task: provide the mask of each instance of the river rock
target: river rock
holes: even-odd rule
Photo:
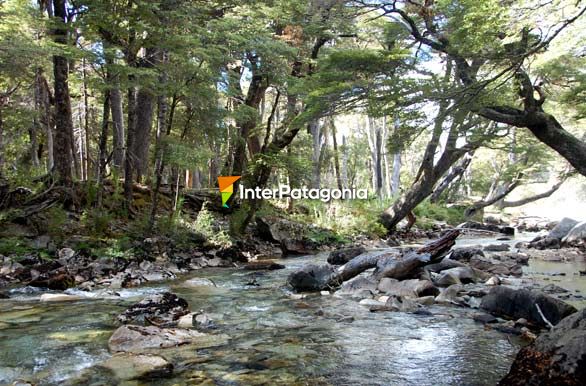
[[[161,356],[153,355],[122,353],[116,353],[110,358],[98,366],[111,370],[118,379],[126,381],[131,380],[159,378],[171,375],[174,366]]]
[[[484,247],[484,251],[493,252],[501,252],[508,251],[510,250],[510,246],[507,244],[504,243],[500,244],[491,244]]]
[[[177,322],[177,326],[181,328],[189,328],[193,327],[194,323],[194,319],[195,313],[189,313],[180,317]]]
[[[262,260],[260,261],[254,261],[247,264],[244,267],[245,270],[272,270],[285,269],[286,267],[271,260]]]
[[[55,270],[47,274],[43,274],[39,275],[34,279],[29,282],[28,285],[35,287],[47,288],[53,290],[65,290],[75,285],[75,278],[70,275],[59,270]]]
[[[189,313],[189,307],[187,301],[178,297],[174,294],[169,292],[164,292],[158,294],[152,295],[133,305],[117,317],[118,322],[125,324],[132,323],[147,324],[147,322],[155,324],[168,326],[175,325],[180,317]]]
[[[472,316],[473,320],[483,324],[488,324],[497,323],[498,319],[492,315],[490,314],[483,313],[481,314],[475,314]]]
[[[147,326],[125,325],[118,328],[109,339],[108,344],[110,351],[115,352],[126,352],[141,353],[179,346],[187,344],[194,345],[194,348],[201,348],[212,347],[225,344],[228,338],[224,335],[213,335],[199,332],[194,330],[174,328],[162,328],[154,326]]]
[[[59,250],[58,255],[59,259],[65,262],[72,258],[75,254],[76,253],[73,249],[69,248],[63,248]]]
[[[349,248],[334,250],[336,251],[331,251],[327,259],[327,262],[333,265],[342,265],[346,263],[355,257],[366,252],[365,248],[361,246],[357,247]]]
[[[570,218],[565,217],[548,233],[547,237],[555,239],[561,240],[568,235],[571,230],[578,224],[578,221]]]
[[[46,293],[48,294],[42,294],[40,297],[40,301],[43,302],[51,302],[70,301],[74,301],[78,300],[83,299],[82,297],[73,295],[63,294],[50,294]]]
[[[480,271],[485,272],[493,276],[495,275],[500,276],[517,276],[517,277],[522,275],[522,266],[514,260],[503,261],[488,257],[474,256],[469,262],[470,267],[474,268]]]
[[[547,236],[542,237],[538,237],[532,240],[528,245],[528,247],[540,250],[551,249],[561,249],[561,243],[560,239]]]
[[[517,355],[508,374],[498,384],[504,386],[539,385],[583,385],[586,378],[586,309],[581,310],[561,320],[554,329],[541,335],[530,345],[521,349]]]
[[[310,292],[315,291],[320,291],[328,288],[331,280],[332,280],[336,273],[335,268],[328,264],[321,265],[309,264],[290,274],[288,278],[288,283],[297,291],[306,291]]]
[[[441,262],[425,266],[425,270],[429,272],[433,272],[438,273],[445,270],[453,268],[461,267],[465,266],[465,264],[455,260],[453,260],[449,258],[444,258]]]
[[[183,284],[183,286],[193,288],[210,286],[211,287],[216,287],[216,285],[212,280],[205,278],[191,278],[193,279],[186,280]]]
[[[483,298],[480,307],[494,315],[515,319],[524,318],[534,325],[540,327],[547,327],[536,306],[537,304],[548,321],[555,325],[566,316],[576,312],[576,308],[562,301],[545,294],[525,289],[514,289],[500,285],[492,288],[488,295]]]
[[[305,227],[301,224],[277,217],[267,216],[255,218],[258,232],[261,237],[268,241],[274,241],[278,242],[285,253],[294,254],[305,254],[312,253],[316,246],[309,240],[302,236],[306,231]]]
[[[359,304],[364,306],[369,309],[369,311],[373,312],[382,311],[390,311],[395,310],[384,302],[372,299],[362,299],[359,303]]]
[[[396,296],[416,298],[424,296],[436,296],[440,293],[439,289],[434,286],[433,283],[428,280],[413,279],[400,281],[392,278],[382,278],[378,285],[378,290],[390,296]]]
[[[469,267],[456,267],[441,272],[439,277],[435,281],[435,285],[442,287],[447,287],[454,284],[461,284],[474,283],[478,280],[474,271],[474,270]]]
[[[465,262],[469,261],[472,257],[477,256],[485,256],[484,252],[480,248],[472,247],[463,247],[461,248],[454,248],[449,256],[450,259],[461,262]]]
[[[373,277],[361,275],[343,283],[338,291],[334,292],[336,296],[351,297],[351,298],[360,299],[372,297],[377,290],[377,281]]]
[[[455,304],[460,305],[464,303],[464,300],[458,296],[463,289],[462,284],[455,284],[450,286],[445,289],[435,298],[435,302],[441,304]]]
[[[586,222],[581,222],[571,229],[571,230],[563,240],[564,245],[577,246],[583,246],[586,242]]]

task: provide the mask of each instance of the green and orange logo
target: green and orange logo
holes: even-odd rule
[[[241,176],[221,176],[217,178],[222,200],[222,207],[229,208],[227,202],[233,194],[234,189],[233,184],[241,178]]]

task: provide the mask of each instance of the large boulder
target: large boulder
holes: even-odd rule
[[[563,240],[564,245],[578,246],[586,244],[586,222],[581,222],[572,228],[567,235]]]
[[[543,293],[522,289],[515,289],[504,286],[495,286],[491,290],[482,300],[480,307],[485,310],[496,316],[501,316],[516,320],[520,318],[524,318],[532,324],[541,328],[548,327],[538,309],[537,305],[546,319],[555,326],[558,323],[565,317],[577,311],[576,308],[564,302]]]
[[[578,221],[566,217],[561,220],[549,233],[547,237],[560,240],[567,236],[570,231],[578,224]]]
[[[161,349],[170,348],[188,344],[194,346],[194,348],[202,348],[218,346],[226,343],[228,337],[224,335],[213,335],[199,332],[195,330],[174,328],[162,328],[154,326],[147,326],[125,325],[118,328],[109,339],[108,344],[110,351],[117,352],[147,353],[152,351],[157,352]]]
[[[334,250],[336,251],[331,251],[327,259],[327,262],[334,265],[342,265],[346,263],[355,257],[366,252],[365,248],[361,246],[357,247],[349,248]]]
[[[297,291],[308,291],[306,292],[319,291],[328,289],[336,273],[335,268],[328,264],[321,265],[309,264],[290,274],[288,278],[288,283]]]
[[[540,385],[556,385],[565,386],[584,385],[586,380],[586,308],[567,317],[558,323],[554,329],[547,333],[541,335],[530,345],[521,349],[517,355],[508,374],[498,383],[503,386]]]
[[[283,250],[285,254],[308,254],[313,252],[316,248],[313,242],[302,235],[306,234],[307,229],[301,224],[277,217],[266,216],[262,218],[257,217],[256,222],[258,233],[264,240],[278,242]]]
[[[336,291],[336,295],[355,297],[363,298],[365,297],[372,296],[372,294],[376,292],[377,288],[377,283],[375,279],[371,277],[359,276],[343,283],[338,291]]]
[[[499,260],[493,258],[477,256],[475,256],[469,260],[469,266],[478,270],[485,272],[491,275],[504,276],[514,276],[518,277],[523,275],[522,266],[515,260],[511,258],[507,259]]]
[[[450,259],[461,262],[465,262],[470,261],[471,258],[475,256],[485,256],[484,252],[480,248],[472,247],[461,247],[459,248],[454,248],[449,256]]]
[[[435,281],[435,285],[442,287],[447,287],[454,284],[462,284],[475,283],[477,280],[477,276],[473,269],[469,267],[457,267],[442,271],[439,276]]]
[[[187,301],[170,292],[165,292],[152,295],[133,305],[118,316],[117,319],[120,323],[126,324],[131,323],[145,324],[152,323],[158,325],[171,326],[176,325],[179,318],[189,312],[189,307]]]
[[[428,280],[413,279],[400,281],[392,278],[382,278],[378,285],[378,290],[388,295],[393,296],[417,298],[424,296],[436,296],[441,292]]]

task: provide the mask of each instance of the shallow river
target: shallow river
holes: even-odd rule
[[[171,385],[176,384],[242,385],[256,384],[343,385],[494,385],[507,371],[519,347],[504,334],[485,330],[456,308],[431,307],[434,316],[387,312],[371,313],[354,300],[316,295],[300,300],[292,300],[283,285],[290,272],[308,262],[325,261],[326,254],[282,260],[287,269],[261,273],[230,269],[209,269],[198,271],[172,282],[121,291],[121,298],[87,300],[63,303],[39,303],[39,293],[13,292],[14,299],[0,300],[0,383],[10,383],[19,378],[36,382],[40,385],[69,383],[74,384],[116,384],[108,375],[92,367],[108,357],[107,340],[116,327],[113,321],[114,316],[148,293],[169,289],[188,301],[192,310],[200,310],[223,315],[214,333],[225,333],[231,338],[227,345],[178,353],[162,350],[161,355],[174,357],[175,370],[173,378],[127,383],[132,385],[147,384]],[[181,287],[181,283],[190,277],[204,277],[212,279],[218,287],[195,289]],[[260,286],[247,285],[254,277]]]

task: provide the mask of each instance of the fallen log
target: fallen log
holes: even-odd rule
[[[454,244],[460,233],[457,229],[448,232],[439,239],[429,243],[414,251],[408,252],[406,256],[402,257],[399,251],[371,252],[359,255],[337,270],[328,264],[319,265],[311,264],[303,267],[289,276],[288,283],[297,290],[304,291],[314,291],[337,288],[343,283],[357,276],[368,269],[375,268],[375,279],[380,280],[383,276],[400,280],[412,278],[418,275],[420,270],[424,265],[441,261]]]

